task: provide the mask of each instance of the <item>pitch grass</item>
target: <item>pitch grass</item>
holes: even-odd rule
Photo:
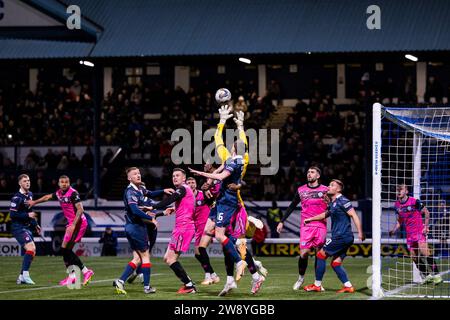
[[[198,285],[198,294],[180,295],[176,293],[181,284],[169,267],[163,263],[162,258],[152,258],[153,263],[151,284],[157,289],[157,293],[152,295],[143,294],[143,286],[139,281],[126,285],[127,295],[117,295],[112,285],[113,279],[119,277],[129,259],[121,257],[94,257],[82,258],[85,264],[94,270],[95,274],[89,285],[79,290],[71,290],[66,287],[57,287],[58,282],[65,277],[65,273],[62,257],[36,257],[31,267],[30,274],[36,285],[17,285],[16,281],[21,265],[22,257],[0,257],[0,300],[10,299],[83,300],[117,300],[140,299],[169,300],[184,299],[188,300],[245,299],[293,299],[308,300],[325,299],[329,300],[352,299],[366,299],[371,296],[366,283],[370,275],[365,272],[370,264],[371,259],[349,258],[345,261],[344,265],[357,292],[353,294],[336,294],[335,291],[341,288],[341,284],[332,269],[328,265],[323,284],[327,291],[319,293],[300,291],[293,291],[292,287],[297,278],[297,258],[277,257],[258,258],[270,272],[261,290],[257,295],[250,294],[251,282],[251,276],[247,270],[236,290],[226,297],[218,297],[217,295],[223,287],[226,278],[223,259],[213,257],[211,261],[221,278],[221,283],[209,286],[200,286],[203,275],[203,271],[195,258],[182,257],[181,262],[190,276]],[[307,272],[305,284],[313,283],[313,274],[314,260],[310,259],[309,268]]]

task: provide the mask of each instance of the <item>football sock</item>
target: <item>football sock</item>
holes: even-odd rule
[[[240,256],[235,247],[235,246],[229,238],[226,238],[222,243],[224,254],[225,252],[225,251],[230,255],[235,263],[242,261],[242,260]]]
[[[32,262],[34,256],[34,252],[32,251],[26,251],[23,258],[22,268],[22,272],[24,271],[28,271]]]
[[[170,265],[170,267],[174,272],[176,275],[185,285],[192,281],[191,280],[188,276],[184,269],[180,263],[181,262],[176,261]]]
[[[304,276],[308,265],[308,258],[310,257],[306,256],[305,258],[302,258],[300,255],[298,262],[298,269],[299,275]]]
[[[120,278],[123,282],[127,280],[129,276],[133,273],[136,268],[136,266],[133,262],[129,262],[125,268],[125,269],[122,274]]]
[[[337,275],[340,281],[345,284],[349,282],[347,274],[345,270],[342,266],[342,263],[333,261],[331,264],[331,265],[333,269]]]
[[[145,263],[141,264],[141,269],[143,274],[144,282],[144,286],[149,286],[150,284],[151,267],[151,263]]]

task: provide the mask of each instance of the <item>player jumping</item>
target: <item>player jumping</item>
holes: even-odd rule
[[[389,232],[390,236],[394,235],[396,231],[400,228],[401,224],[404,224],[406,230],[407,244],[409,250],[413,261],[419,270],[425,277],[425,282],[433,282],[437,285],[443,281],[439,273],[438,267],[435,260],[430,253],[427,242],[427,235],[429,231],[429,224],[430,214],[428,210],[420,200],[408,195],[408,187],[404,184],[397,185],[397,196],[398,200],[395,203],[395,208],[397,216],[397,222],[393,230]],[[425,224],[422,219],[422,213],[425,217]],[[430,272],[427,270],[431,268]]]
[[[30,179],[28,175],[23,174],[18,177],[18,183],[20,187],[19,191],[15,194],[11,200],[10,206],[11,228],[12,233],[20,245],[25,251],[20,274],[17,280],[17,284],[28,284],[35,285],[34,281],[30,278],[29,271],[30,267],[36,252],[36,248],[33,237],[33,232],[35,229],[39,235],[41,233],[41,229],[36,220],[36,213],[32,212],[28,202],[32,200],[33,195],[30,191]]]
[[[308,169],[307,176],[308,183],[299,187],[292,201],[277,228],[278,233],[281,233],[284,223],[300,202],[301,208],[300,235],[300,255],[298,263],[298,268],[299,276],[293,287],[293,290],[299,290],[304,282],[304,277],[308,264],[308,257],[314,248],[317,252],[325,243],[327,231],[326,220],[316,221],[309,224],[305,225],[304,220],[322,213],[326,210],[327,206],[326,195],[329,188],[319,183],[321,172],[318,167],[313,166]]]
[[[61,247],[63,258],[66,268],[72,265],[77,266],[83,274],[83,285],[87,285],[94,274],[92,270],[87,268],[82,262],[78,256],[73,252],[73,248],[76,243],[80,242],[86,231],[88,226],[87,220],[84,214],[83,206],[78,192],[70,186],[70,180],[68,176],[63,175],[59,177],[58,185],[60,189],[54,193],[46,195],[34,201],[32,200],[28,201],[30,207],[40,203],[52,200],[59,201],[62,211],[68,222]],[[74,269],[68,277],[58,282],[62,287],[76,282],[76,273]]]
[[[350,218],[352,219],[358,231],[358,239],[364,242],[365,238],[359,218],[351,203],[342,193],[344,186],[340,180],[334,179],[330,182],[328,194],[332,200],[328,205],[328,210],[316,216],[304,219],[304,223],[308,225],[317,221],[325,221],[326,217],[331,217],[332,223],[332,235],[325,245],[317,254],[316,275],[314,283],[304,287],[304,291],[314,291],[318,292],[323,291],[322,281],[326,268],[326,260],[330,255],[332,258],[331,266],[344,286],[344,287],[336,292],[341,293],[347,292],[352,294],[356,291],[349,280],[346,272],[342,265],[348,249],[354,242],[354,236],[352,231]]]
[[[244,164],[243,156],[246,152],[246,147],[245,142],[241,139],[237,139],[233,145],[231,153],[231,156],[227,157],[225,163],[213,173],[208,173],[195,170],[190,168],[192,173],[208,178],[222,181],[220,193],[216,201],[216,206],[211,210],[210,217],[215,215],[215,238],[222,244],[225,257],[229,255],[233,262],[236,263],[236,280],[239,280],[247,264],[240,256],[234,244],[226,234],[226,228],[230,223],[233,214],[237,211],[239,202],[237,192],[229,189],[228,185],[233,183],[238,185],[240,182]],[[220,120],[215,135],[215,139],[221,133],[227,120],[232,117],[231,108],[227,106],[222,106],[219,110]],[[226,149],[223,144],[217,145],[216,139],[216,149],[219,155],[224,152],[218,149]],[[229,155],[228,149],[226,152]]]

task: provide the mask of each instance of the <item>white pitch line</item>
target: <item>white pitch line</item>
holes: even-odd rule
[[[395,289],[384,293],[384,297],[396,297],[411,298],[415,298],[418,296],[410,296],[406,295],[402,296],[397,294],[407,289],[411,288],[415,286],[422,285],[419,283],[413,283],[405,285],[404,285]],[[371,297],[367,300],[378,300],[383,299],[383,297]],[[449,270],[442,272],[438,274],[442,276],[449,273],[450,273],[450,268]],[[444,283],[447,281],[443,281]]]
[[[34,291],[51,289],[56,288],[62,288],[67,286],[55,285],[53,286],[52,286],[33,288],[21,289],[4,291],[0,291],[0,294],[8,293],[21,292]],[[117,279],[118,278],[113,278],[115,279],[108,279],[92,281],[91,280],[90,284],[107,282],[111,282]],[[162,275],[157,273],[150,276],[154,277],[152,276]]]

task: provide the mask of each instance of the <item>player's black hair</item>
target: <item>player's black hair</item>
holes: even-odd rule
[[[408,192],[409,190],[408,186],[404,183],[401,183],[397,185],[397,189],[402,188],[400,187],[404,187]]]
[[[192,180],[196,181],[194,177],[189,177],[185,180],[187,181]]]
[[[70,178],[66,175],[62,175],[58,178],[61,179],[68,179],[70,182]]]
[[[319,167],[315,166],[312,166],[308,168],[308,170],[312,169],[317,171],[319,174],[320,175],[321,175],[321,171]]]

